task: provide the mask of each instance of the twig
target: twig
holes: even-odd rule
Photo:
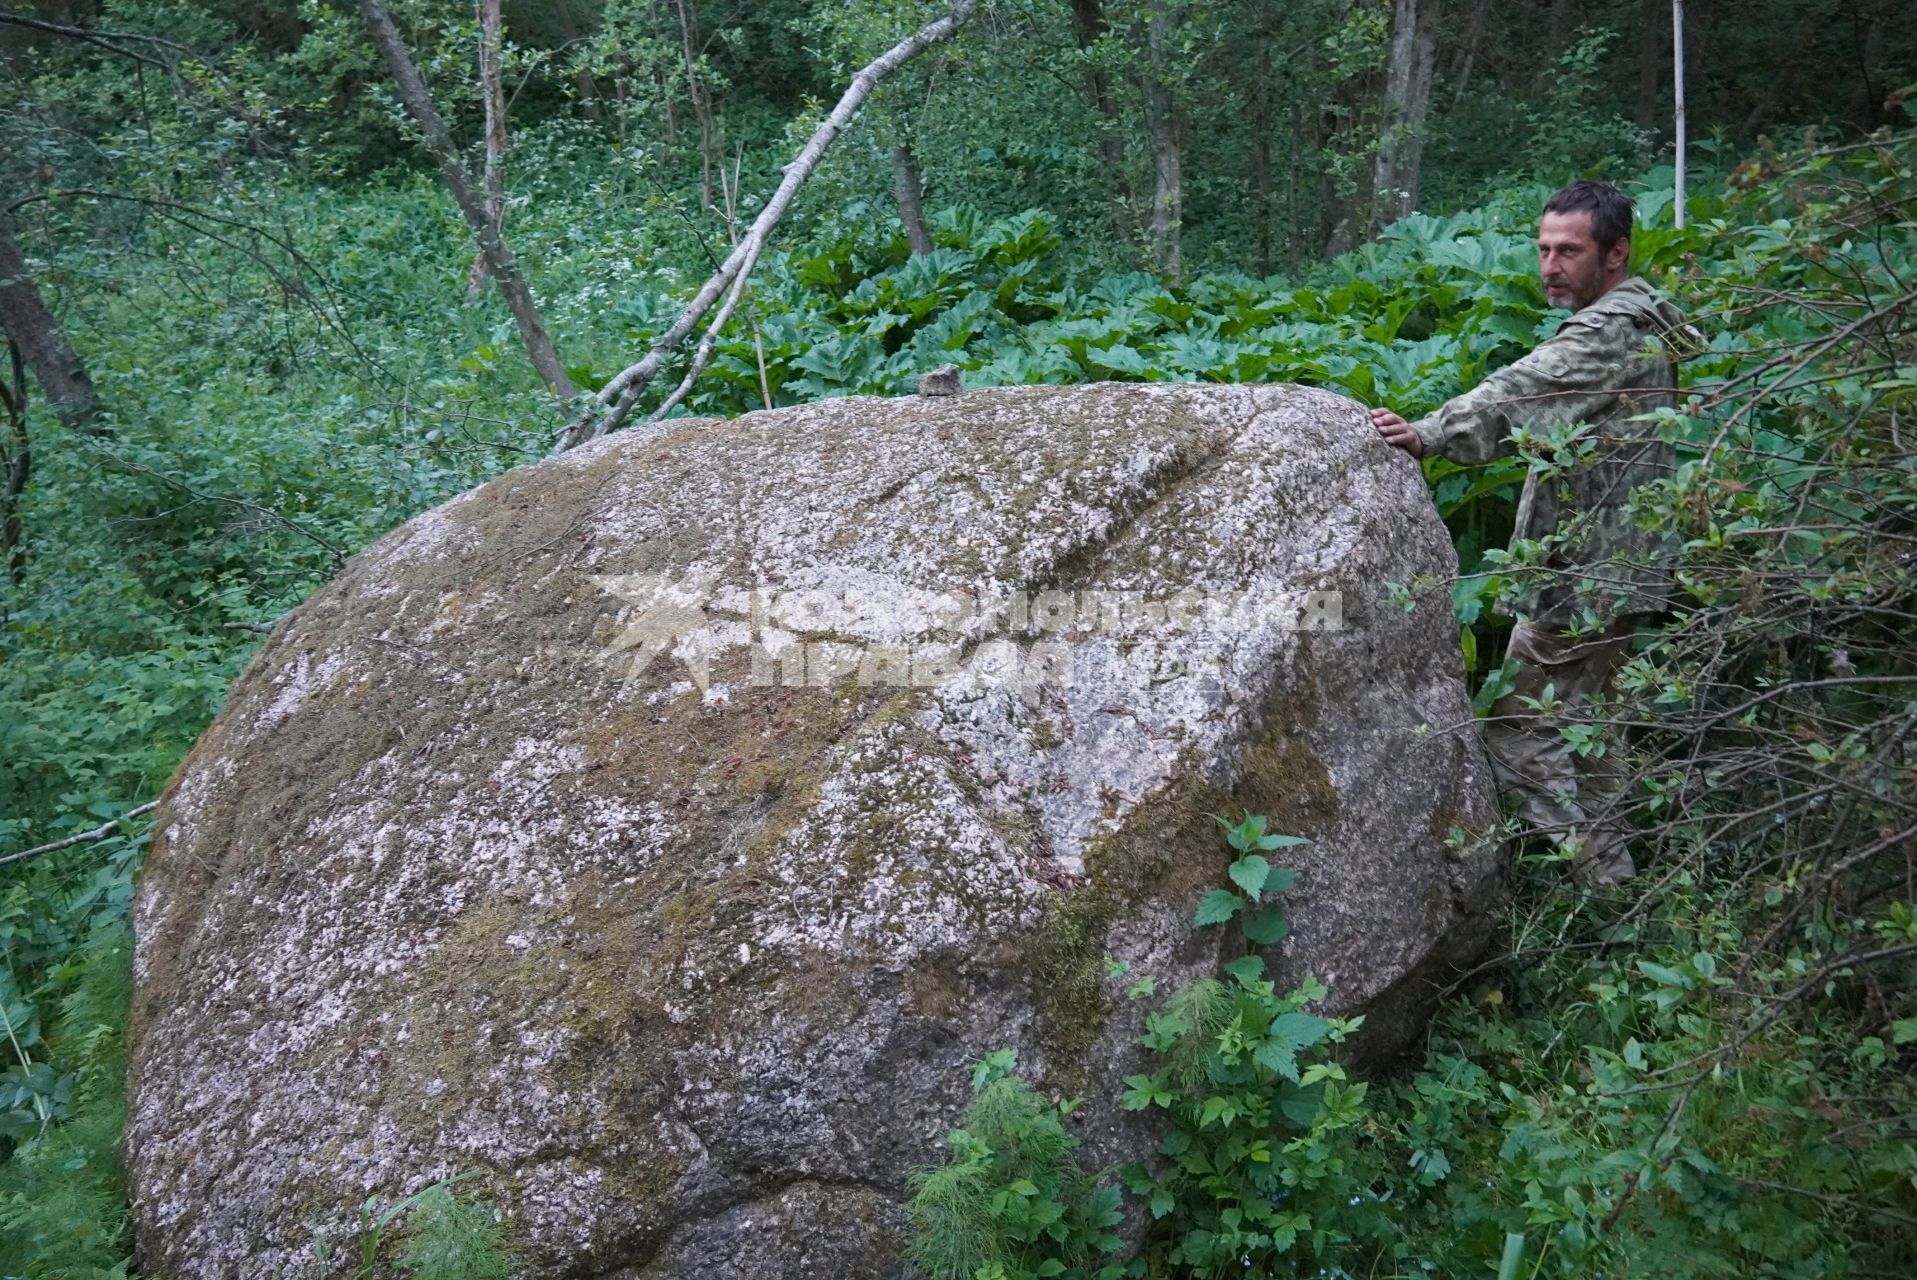
[[[1906,943],[1863,953],[1848,953],[1829,961],[1793,988],[1776,998],[1776,1004],[1762,1016],[1723,1044],[1680,1062],[1648,1072],[1642,1078],[1647,1081],[1663,1078],[1697,1066],[1699,1071],[1681,1080],[1662,1084],[1645,1084],[1603,1093],[1603,1097],[1619,1097],[1690,1086],[1709,1073],[1701,1065],[1728,1058],[1783,1016],[1796,1001],[1828,978],[1844,969],[1917,953],[1917,943]]]
[[[699,377],[709,365],[718,338],[730,320],[749,282],[749,278],[743,271],[736,278],[716,316],[703,335],[682,381],[650,415],[652,421],[662,420],[685,399]]]
[[[548,333],[529,287],[502,235],[489,217],[480,193],[475,191],[458,148],[433,103],[428,89],[382,0],[359,0],[360,13],[398,88],[403,107],[419,129],[428,148],[440,165],[442,177],[471,231],[494,282],[505,299],[531,363],[550,392],[563,405],[570,403],[577,393]]]
[[[144,34],[98,30],[60,25],[0,10],[0,25],[11,25],[74,38],[101,47],[111,52],[170,71],[174,68],[165,61],[114,45],[111,41],[141,42],[173,50],[203,61],[203,56],[189,47],[163,38]]]
[[[145,815],[158,807],[160,801],[156,799],[139,806],[95,829],[0,858],[0,865],[84,843],[105,839],[117,833],[122,822]]]
[[[1764,1180],[1747,1178],[1737,1175],[1729,1175],[1738,1183],[1749,1187],[1776,1191],[1834,1204],[1875,1215],[1917,1228],[1917,1218],[1890,1210],[1807,1189]]]
[[[320,546],[330,554],[333,568],[337,570],[343,567],[346,557],[342,550],[326,539],[298,522],[271,509],[246,500],[224,495],[203,492],[185,482],[101,448],[99,452],[110,461],[131,471],[148,476],[178,488],[200,500],[229,504],[259,514],[296,532]]]
[[[736,199],[740,186],[740,171],[743,161],[743,142],[736,156],[730,183],[722,166],[719,173],[725,204],[725,214],[729,243],[736,247]],[[748,319],[752,329],[763,404],[767,410],[774,407],[770,390],[765,351],[756,302],[748,296]]]

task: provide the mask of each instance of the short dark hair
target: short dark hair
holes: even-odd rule
[[[1633,201],[1609,183],[1590,180],[1580,180],[1554,193],[1546,202],[1543,213],[1573,214],[1582,212],[1590,214],[1593,237],[1601,253],[1607,253],[1619,240],[1630,238],[1633,224]]]

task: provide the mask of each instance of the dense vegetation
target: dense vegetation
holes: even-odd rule
[[[1415,415],[1550,332],[1528,237],[1541,193],[1574,172],[1603,171],[1639,196],[1636,266],[1683,301],[1710,341],[1684,372],[1693,399],[1661,426],[1681,445],[1681,471],[1640,503],[1686,538],[1683,605],[1628,669],[1609,717],[1627,730],[1644,876],[1612,899],[1567,894],[1558,849],[1526,846],[1502,960],[1462,980],[1412,1069],[1341,1102],[1340,1123],[1277,1164],[1313,1170],[1312,1221],[1266,1251],[1270,1273],[1886,1276],[1917,1270],[1917,1041],[1912,638],[1917,138],[1895,131],[1914,38],[1871,4],[1761,6],[1738,28],[1702,19],[1692,106],[1711,142],[1680,233],[1656,129],[1668,102],[1662,9],[1617,2],[1555,5],[1549,41],[1487,4],[1425,5],[1430,60],[1418,215],[1380,199],[1393,5],[999,4],[885,88],[804,192],[687,407],[717,415],[847,393],[894,394],[949,359],[972,385],[1126,379],[1316,382]],[[95,430],[73,430],[16,364],[0,472],[19,476],[0,598],[0,857],[99,828],[156,795],[269,623],[395,522],[551,446],[561,420],[492,292],[466,300],[473,244],[437,181],[411,157],[390,92],[350,7],[117,1],[47,5],[44,23],[152,38],[87,39],[0,23],[0,194],[29,268],[92,378]],[[506,226],[576,383],[596,387],[662,330],[847,72],[933,7],[783,2],[728,13],[718,4],[507,6],[514,129]],[[117,1167],[130,886],[143,836],[134,820],[103,838],[0,865],[0,1276],[92,1277],[127,1273],[126,1209]],[[1523,458],[1475,471],[1425,464],[1469,575],[1450,589],[1483,702],[1498,691],[1499,597],[1524,569],[1503,551]],[[476,134],[469,8],[394,6],[461,137]],[[481,1275],[498,1262],[483,1216],[443,1188],[390,1264]],[[981,1075],[999,1119],[1043,1132],[1055,1101],[1017,1094],[1002,1060]],[[920,249],[892,196],[908,142],[931,209]],[[1186,183],[1168,232],[1150,188],[1169,122]],[[1156,1257],[1206,1271],[1184,1204]],[[1538,465],[1561,465],[1578,440],[1537,441]],[[1787,72],[1749,53],[1766,41],[1797,51]],[[406,1187],[366,1211],[381,1223]]]

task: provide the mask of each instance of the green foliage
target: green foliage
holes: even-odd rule
[[[436,1184],[414,1202],[407,1222],[406,1247],[399,1264],[419,1280],[508,1280],[515,1272],[504,1227],[488,1203],[465,1200],[452,1193],[449,1183]]]
[[[380,1273],[382,1256],[394,1230],[403,1230],[405,1247],[397,1264],[419,1280],[509,1280],[516,1270],[506,1231],[489,1204],[462,1198],[451,1190],[457,1183],[475,1175],[469,1172],[442,1179],[382,1209],[379,1197],[369,1197],[358,1210],[356,1280],[371,1280]],[[314,1241],[315,1259],[323,1269],[333,1264],[334,1242],[323,1230]]]
[[[30,1005],[9,989],[11,971],[0,967],[0,1002],[8,1005],[8,1044],[15,1061],[0,1078],[0,1140],[12,1150],[0,1165],[0,1276],[38,1280],[103,1280],[125,1276],[130,1248],[128,1213],[118,1151],[126,1112],[122,1093],[125,1064],[121,1038],[130,992],[130,934],[122,921],[103,925],[83,943],[62,951],[52,979],[59,1016],[43,1037]]]
[[[1049,1102],[1015,1075],[1016,1055],[1008,1049],[988,1054],[973,1070],[974,1102],[945,1141],[950,1154],[946,1165],[914,1171],[906,1214],[912,1234],[907,1260],[932,1280],[1115,1280],[1121,1269],[1099,1261],[1121,1248],[1111,1229],[1119,1223],[1117,1188],[1099,1186],[1080,1169],[1073,1155],[1080,1141],[1065,1129],[1077,1102]]]
[[[1610,913],[1557,900],[1551,849],[1528,854],[1531,896],[1512,925],[1523,964],[1449,1011],[1415,1082],[1365,1096],[1366,1122],[1326,1131],[1322,1180],[1281,1202],[1313,1218],[1299,1245],[1356,1274],[1417,1265],[1522,1274],[1908,1272],[1895,1229],[1912,1214],[1908,1072],[1917,1032],[1901,859],[1909,837],[1910,458],[1913,140],[1894,136],[1827,150],[1759,151],[1723,186],[1694,175],[1687,231],[1670,232],[1670,170],[1639,180],[1638,265],[1688,306],[1710,338],[1687,378],[1699,398],[1663,421],[1685,464],[1640,512],[1686,538],[1681,625],[1642,645],[1617,692],[1645,862],[1662,888]],[[415,162],[349,7],[261,8],[240,33],[227,7],[110,0],[99,23],[195,45],[177,80],[88,46],[21,35],[0,100],[0,184],[18,196],[17,235],[97,383],[111,441],[76,441],[35,408],[25,580],[0,584],[0,855],[97,827],[156,794],[259,641],[245,629],[277,617],[393,524],[548,447],[557,416],[526,370],[498,298],[461,299],[472,248],[448,201]],[[1107,4],[1113,28],[1081,49],[1063,5],[981,15],[993,38],[954,45],[884,90],[801,200],[688,410],[725,413],[839,394],[897,394],[949,359],[972,386],[1112,380],[1303,381],[1418,415],[1529,348],[1554,322],[1537,291],[1529,234],[1543,187],[1508,183],[1476,210],[1403,219],[1372,244],[1286,279],[1240,273],[1310,260],[1362,186],[1378,119],[1362,91],[1385,46],[1375,6],[1291,5],[1275,61],[1269,7],[1176,5],[1175,63],[1153,74],[1168,85],[1280,86],[1246,110],[1307,123],[1269,157],[1291,190],[1258,195],[1236,178],[1248,132],[1229,93],[1188,121],[1187,258],[1229,268],[1172,285],[1138,272],[1112,211],[1136,221],[1150,156],[1130,145],[1115,181],[1100,141],[1138,137],[1144,6]],[[740,156],[745,218],[847,60],[921,7],[689,5],[711,38],[686,69],[668,6],[589,5],[580,42],[520,7],[509,230],[568,363],[595,385],[661,328],[727,237],[696,189],[696,132],[662,110],[692,77],[715,90],[725,154]],[[125,914],[143,834],[134,825],[108,839],[0,868],[0,1275],[113,1275],[127,1256],[114,1092]],[[1513,165],[1509,137],[1539,138],[1520,167],[1543,182],[1642,155],[1621,90],[1636,7],[1614,4],[1535,49],[1529,12],[1492,22],[1476,78],[1434,98],[1426,182],[1455,206]],[[1425,463],[1467,575],[1448,586],[1484,703],[1499,691],[1497,604],[1523,567],[1502,554],[1525,459],[1476,470]],[[469,8],[437,2],[394,6],[456,129],[473,137]],[[1199,909],[1262,948],[1283,940],[1282,880],[1254,842]],[[1245,964],[1159,1016],[1271,1030],[1297,1009]],[[894,129],[912,137],[931,188],[936,253],[911,258],[884,195]],[[1822,9],[1765,1],[1761,20],[1716,38],[1762,50],[1777,29],[1830,53]],[[1233,1098],[1272,1065],[1214,1048],[1192,1059],[1214,1097]],[[1096,66],[1120,86],[1114,123],[1067,91]],[[1693,106],[1772,89],[1724,60]],[[569,116],[580,71],[598,79],[599,122]],[[1812,103],[1830,74],[1805,72],[1778,93]],[[1561,71],[1518,84],[1513,63]]]
[[[1247,952],[1223,965],[1223,979],[1206,979],[1171,996],[1147,1021],[1141,1043],[1154,1054],[1155,1071],[1126,1077],[1125,1110],[1163,1110],[1167,1125],[1154,1162],[1127,1165],[1121,1179],[1162,1225],[1146,1254],[1150,1264],[1180,1275],[1279,1274],[1333,1255],[1339,1247],[1383,1229],[1373,1196],[1351,1155],[1349,1132],[1363,1120],[1367,1085],[1349,1082],[1344,1068],[1323,1055],[1357,1026],[1359,1020],[1325,1019],[1303,1010],[1327,991],[1311,980],[1283,995],[1265,975],[1265,960],[1250,947],[1270,945],[1287,932],[1281,908],[1271,901],[1293,883],[1289,869],[1275,868],[1259,853],[1309,842],[1267,832],[1264,817],[1248,815],[1236,824],[1217,818],[1232,848],[1243,855],[1227,869],[1232,888],[1207,891],[1193,920],[1200,929],[1238,919]]]
[[[1078,1142],[1063,1127],[1076,1102],[1049,1103],[1012,1074],[1017,1059],[1008,1049],[987,1056],[973,1073],[978,1100],[948,1140],[948,1163],[913,1175],[908,1259],[933,1280],[1067,1276],[1275,1274],[1384,1230],[1383,1218],[1351,1152],[1350,1131],[1364,1119],[1365,1085],[1349,1082],[1345,1069],[1325,1056],[1360,1020],[1324,1019],[1303,1010],[1326,990],[1311,982],[1280,996],[1253,948],[1274,942],[1287,931],[1275,897],[1293,883],[1290,870],[1271,866],[1262,853],[1309,842],[1266,832],[1266,819],[1248,814],[1236,824],[1217,819],[1238,858],[1227,870],[1231,887],[1207,891],[1193,920],[1200,929],[1237,919],[1245,952],[1223,965],[1221,979],[1208,978],[1172,994],[1148,1019],[1140,1043],[1151,1052],[1155,1070],[1125,1077],[1124,1109],[1163,1111],[1166,1126],[1155,1161],[1125,1165],[1119,1178],[1157,1224],[1140,1259],[1091,1270],[1096,1257],[1118,1253],[1118,1189],[1095,1186],[1070,1157]],[[1132,988],[1135,997],[1150,996],[1154,984],[1146,979]]]
[[[1754,941],[1704,886],[1687,882],[1640,922],[1609,919],[1531,879],[1518,923],[1522,935],[1547,941],[1440,1014],[1425,1067],[1375,1099],[1374,1124],[1409,1153],[1395,1181],[1401,1261],[1446,1274],[1483,1274],[1526,1239],[1523,1276],[1662,1275],[1816,1276],[1906,1274],[1917,1260],[1909,1227],[1917,1154],[1907,1127],[1864,1119],[1857,1100],[1873,1097],[1909,1113],[1910,1084],[1878,1037],[1861,1035],[1842,1001],[1764,1022],[1745,1016],[1731,992],[1737,959]],[[1754,969],[1755,995],[1774,1013],[1817,966],[1800,956]],[[1595,931],[1614,940],[1609,950],[1575,950],[1547,944],[1550,938]]]

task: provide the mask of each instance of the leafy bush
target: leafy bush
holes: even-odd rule
[[[1349,1082],[1344,1067],[1325,1056],[1325,1046],[1341,1042],[1360,1020],[1327,1020],[1304,1010],[1327,991],[1313,980],[1280,996],[1253,948],[1276,945],[1289,931],[1281,909],[1268,901],[1294,882],[1289,869],[1271,867],[1263,852],[1308,842],[1267,832],[1265,818],[1249,815],[1235,825],[1218,819],[1239,859],[1228,868],[1232,888],[1207,892],[1193,920],[1200,929],[1236,920],[1247,951],[1223,966],[1224,980],[1205,979],[1172,995],[1149,1019],[1141,1043],[1155,1055],[1156,1070],[1126,1078],[1125,1109],[1163,1109],[1168,1120],[1157,1170],[1138,1162],[1123,1169],[1123,1182],[1164,1226],[1145,1258],[1177,1275],[1271,1274],[1332,1255],[1356,1236],[1378,1230],[1369,1188],[1356,1175],[1347,1131],[1363,1120],[1367,1085]]]
[[[94,1280],[125,1275],[129,1246],[129,1218],[118,1150],[125,1118],[122,1034],[130,993],[130,932],[118,914],[123,907],[104,912],[114,917],[83,942],[62,947],[56,973],[62,992],[56,1024],[42,1036],[34,1005],[21,997],[8,970],[0,967],[0,1017],[13,1060],[0,1077],[0,1143],[12,1151],[0,1165],[0,1275],[50,1280]],[[10,895],[9,915],[18,929],[19,899]]]
[[[1124,1108],[1165,1111],[1167,1127],[1155,1162],[1127,1164],[1119,1177],[1160,1225],[1137,1260],[1092,1269],[1097,1257],[1120,1252],[1117,1187],[1097,1186],[1070,1157],[1078,1143],[1063,1126],[1078,1102],[1049,1103],[1011,1073],[1017,1060],[1009,1049],[986,1056],[974,1070],[978,1099],[948,1139],[949,1162],[914,1174],[907,1218],[913,1232],[907,1258],[934,1280],[1018,1280],[1049,1276],[1269,1274],[1293,1256],[1320,1257],[1368,1228],[1360,1207],[1369,1197],[1348,1163],[1346,1131],[1362,1119],[1366,1089],[1323,1053],[1357,1026],[1357,1020],[1325,1020],[1302,1010],[1326,991],[1311,981],[1283,996],[1264,975],[1264,959],[1250,949],[1276,944],[1289,930],[1275,897],[1293,881],[1289,870],[1271,867],[1262,853],[1307,842],[1267,832],[1265,818],[1248,815],[1236,825],[1219,820],[1239,858],[1228,870],[1232,888],[1207,892],[1193,921],[1201,929],[1235,920],[1247,951],[1223,966],[1224,980],[1208,978],[1172,994],[1148,1020],[1140,1043],[1152,1052],[1154,1070],[1125,1078]],[[1148,978],[1131,991],[1139,999],[1154,994]]]

